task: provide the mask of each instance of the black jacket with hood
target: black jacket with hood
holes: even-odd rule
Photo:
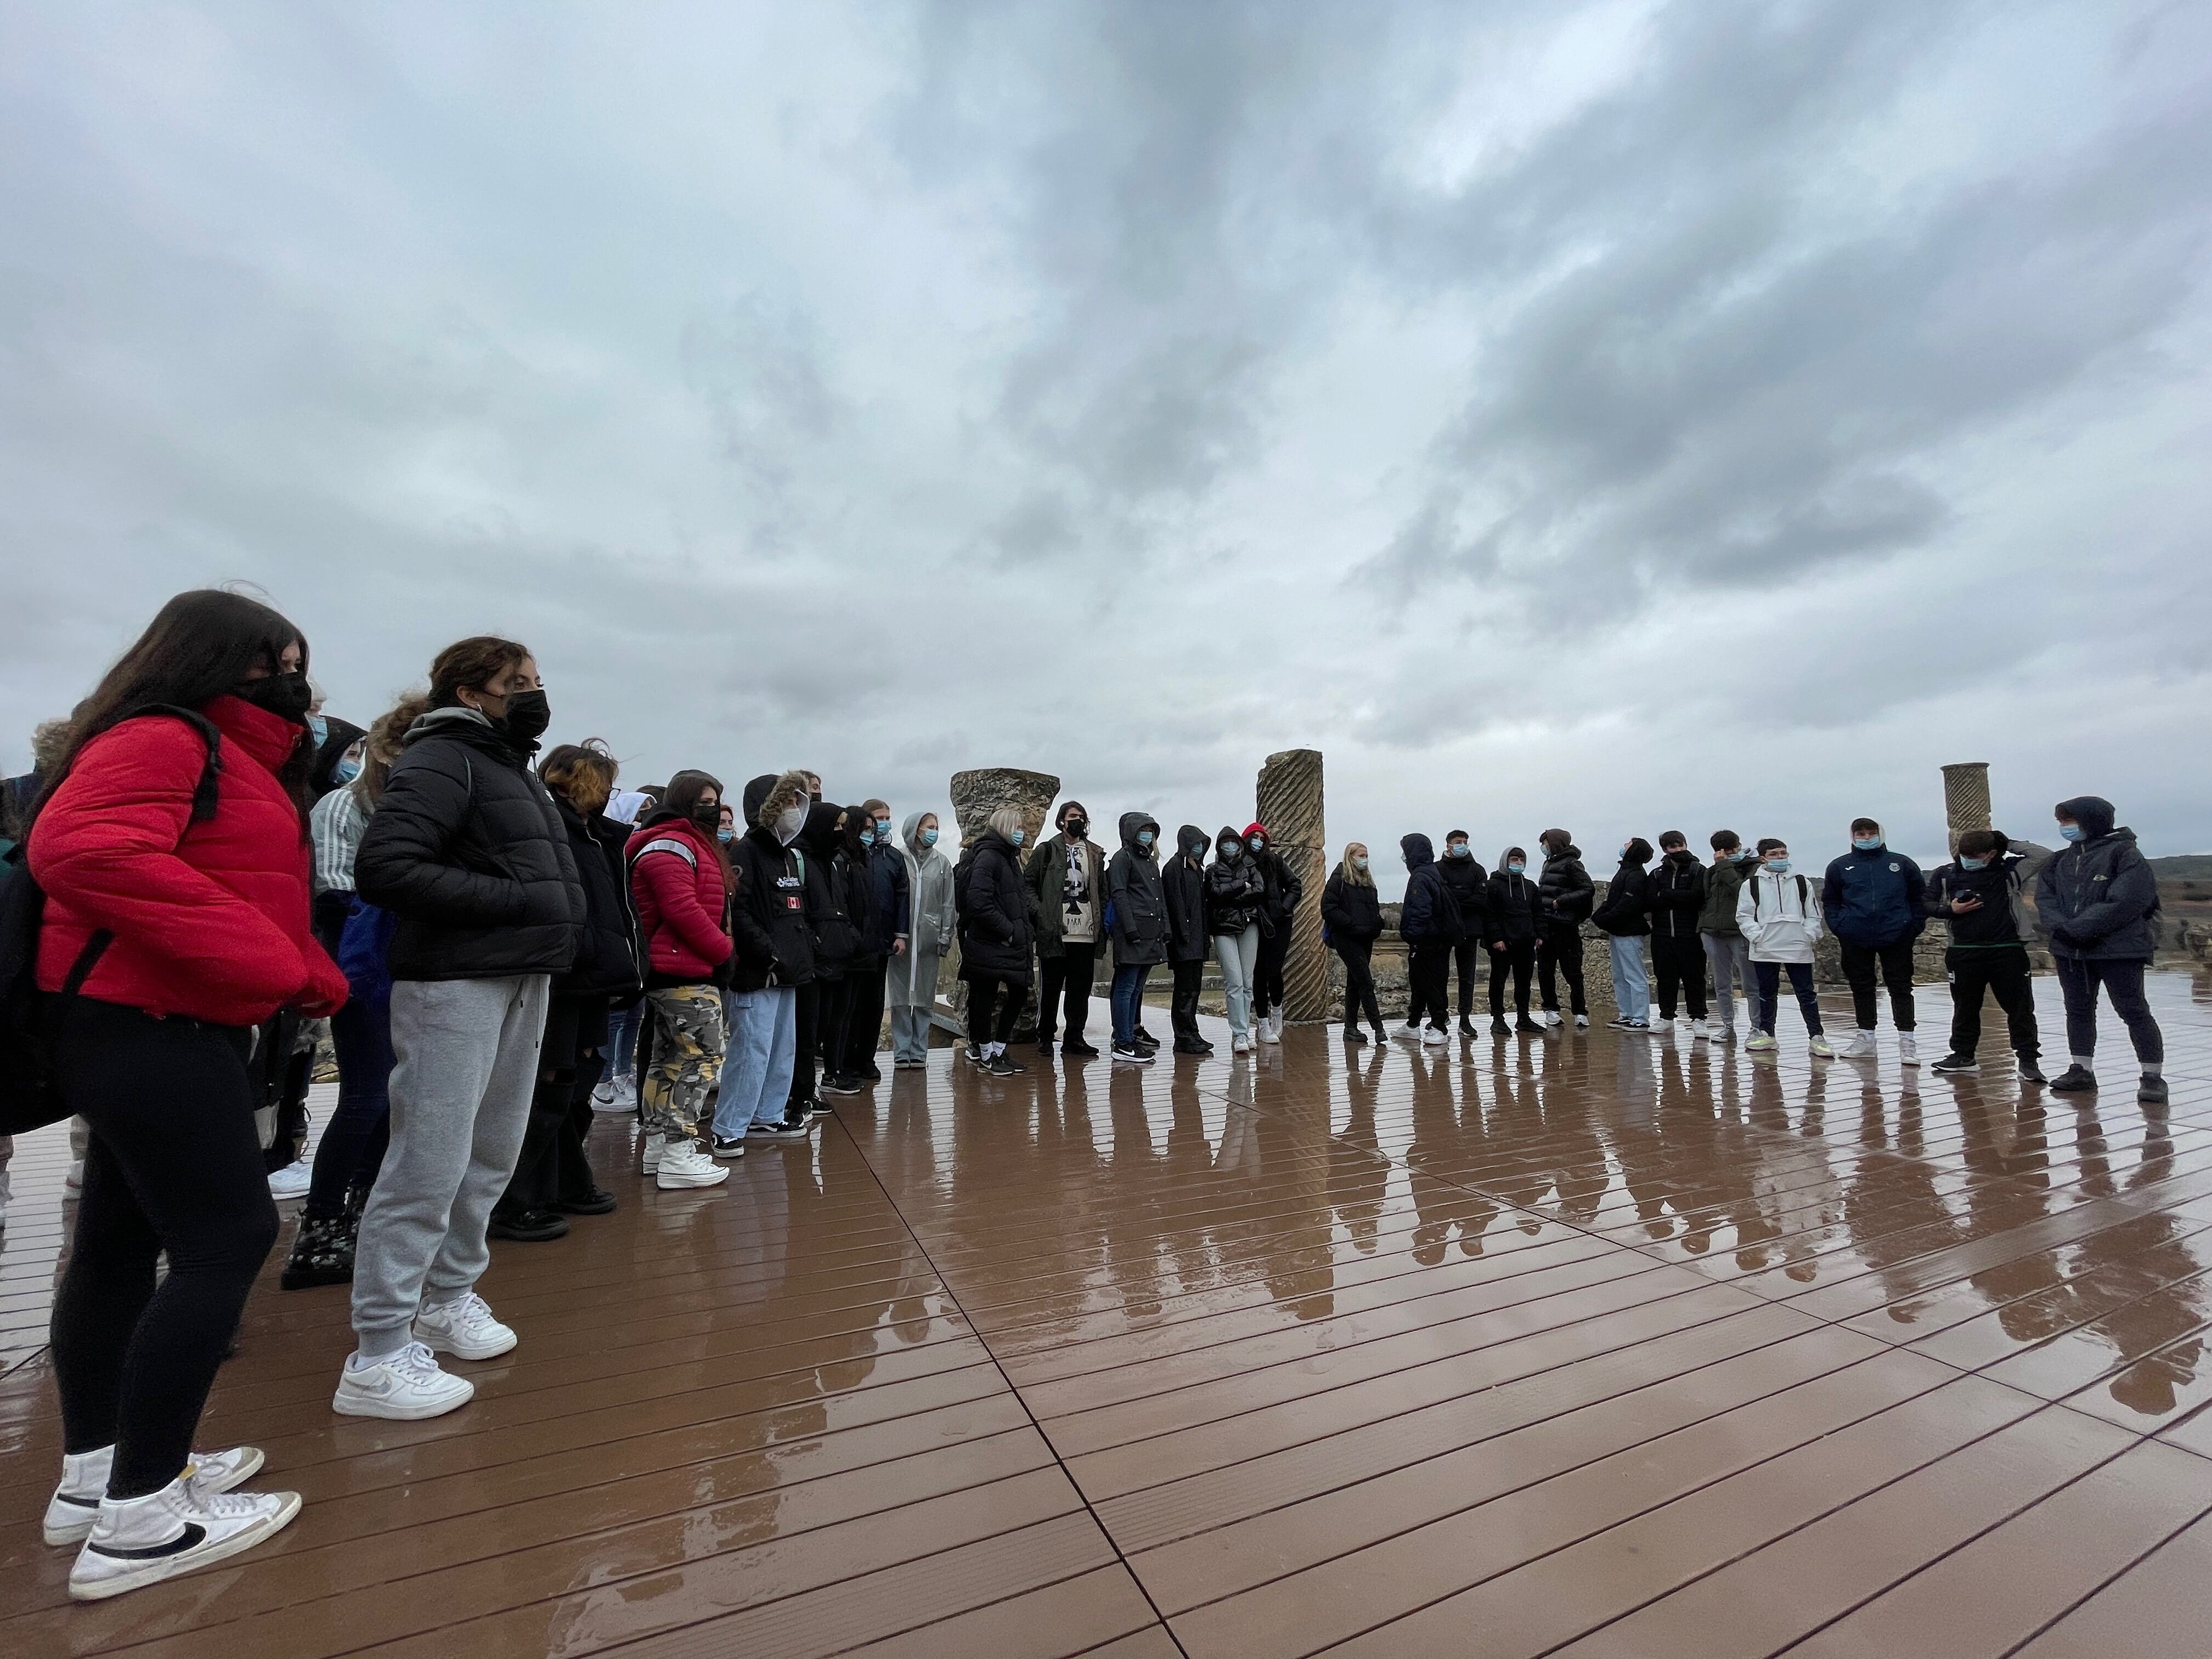
[[[1650,905],[1650,881],[1645,868],[1654,852],[1650,843],[1639,836],[1628,842],[1617,872],[1609,884],[1605,898],[1589,918],[1600,930],[1618,938],[1647,935],[1651,930],[1648,914]]]
[[[803,859],[810,924],[812,929],[815,975],[818,980],[841,979],[860,963],[863,950],[860,927],[854,915],[852,874],[836,823],[843,808],[819,801],[811,806],[798,845]]]
[[[2081,826],[2083,839],[2061,848],[2041,868],[2037,883],[2037,914],[2055,954],[2086,960],[2148,960],[2154,953],[2160,904],[2154,875],[2130,830],[2115,826],[2116,809],[2100,797],[2079,797],[2060,804],[2057,809]]]
[[[1484,937],[1489,874],[1473,854],[1471,844],[1467,856],[1461,858],[1449,857],[1448,842],[1447,854],[1437,860],[1438,875],[1459,910],[1463,939],[1477,941]]]
[[[1401,851],[1409,875],[1401,914],[1400,933],[1410,945],[1426,945],[1459,943],[1467,936],[1461,912],[1436,863],[1432,844],[1427,836],[1416,832],[1401,837]]]
[[[1558,853],[1547,853],[1539,880],[1540,910],[1546,927],[1571,932],[1590,917],[1595,895],[1594,883],[1582,863],[1579,848],[1571,842]]]
[[[1106,879],[1107,907],[1113,915],[1111,934],[1115,966],[1155,965],[1167,961],[1169,927],[1163,878],[1155,851],[1141,848],[1136,837],[1148,827],[1153,833],[1153,849],[1158,845],[1159,825],[1149,814],[1136,811],[1123,813],[1119,821],[1121,847],[1109,862]]]
[[[2000,834],[1997,845],[1979,870],[1967,870],[1954,860],[1929,874],[1923,903],[1928,913],[1948,921],[1950,945],[1955,948],[2025,947],[2033,938],[2034,918],[2024,902],[2027,888],[2054,855],[2051,849],[2035,843],[2013,840]],[[1958,914],[1950,909],[1952,900],[1971,898],[1978,902],[1978,908]]]
[[[1270,927],[1269,937],[1287,939],[1294,926],[1297,908],[1303,898],[1303,880],[1275,849],[1271,838],[1267,841],[1260,853],[1253,855],[1248,843],[1246,857],[1256,859],[1266,884],[1265,911]]]
[[[1206,925],[1210,935],[1241,935],[1246,928],[1258,923],[1267,933],[1273,925],[1266,914],[1267,884],[1265,872],[1244,846],[1243,838],[1232,826],[1224,825],[1215,837],[1216,859],[1206,868],[1205,883]]]
[[[1535,939],[1540,932],[1541,918],[1540,884],[1524,873],[1516,874],[1508,868],[1508,858],[1502,854],[1486,886],[1484,937],[1492,943]]]
[[[963,848],[955,878],[963,976],[972,980],[980,974],[1024,985],[1030,981],[1032,939],[1026,892],[1016,849],[1004,836],[988,828],[975,842]]]
[[[562,994],[602,995],[625,1001],[634,1000],[642,988],[645,953],[629,897],[624,856],[628,830],[597,811],[585,817],[556,792],[551,797],[566,832],[585,901],[585,917],[578,952],[568,972],[556,980],[554,988]]]
[[[1206,960],[1211,950],[1211,933],[1206,923],[1205,856],[1208,839],[1199,826],[1186,824],[1178,830],[1176,852],[1161,869],[1162,884],[1168,924],[1168,959],[1173,963]]]
[[[741,993],[757,992],[771,984],[789,988],[811,982],[815,975],[815,947],[808,907],[805,860],[796,842],[787,847],[777,836],[776,823],[785,811],[806,800],[809,787],[804,773],[759,775],[747,785],[743,795],[744,817],[749,827],[730,850],[739,878],[731,917],[734,953],[730,972],[732,990]]]
[[[1359,883],[1348,880],[1340,864],[1325,883],[1322,901],[1322,915],[1330,946],[1336,949],[1370,947],[1383,930],[1378,890],[1372,881]]]
[[[1696,939],[1699,932],[1699,918],[1707,894],[1708,873],[1704,865],[1687,848],[1667,853],[1647,876],[1651,931],[1655,935]]]
[[[411,725],[356,857],[356,890],[366,901],[391,911],[397,919],[388,960],[394,980],[435,981],[566,973],[575,959],[585,921],[585,897],[566,830],[548,790],[527,768],[527,756],[476,710],[453,706],[431,710]]]

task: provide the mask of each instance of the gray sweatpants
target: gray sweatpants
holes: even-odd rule
[[[1713,1018],[1722,1025],[1732,1025],[1734,1004],[1731,988],[1731,977],[1742,986],[1753,1031],[1760,1029],[1760,999],[1757,981],[1750,963],[1748,940],[1741,935],[1724,936],[1708,932],[1700,933],[1710,964],[1714,988]]]
[[[471,1291],[489,1261],[486,1235],[491,1209],[508,1184],[521,1149],[537,1081],[550,976],[533,975],[489,979],[394,982],[391,998],[390,1145],[361,1218],[352,1289],[352,1322],[364,1355],[395,1353],[410,1341],[418,1308],[453,1302]]]

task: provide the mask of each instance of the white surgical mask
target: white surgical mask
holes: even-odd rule
[[[796,840],[804,826],[808,804],[803,801],[787,809],[777,817],[775,827],[779,842],[787,847]]]

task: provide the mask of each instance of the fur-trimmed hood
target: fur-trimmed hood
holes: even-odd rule
[[[744,798],[746,823],[773,835],[776,822],[785,811],[809,798],[811,791],[805,773],[797,770],[787,770],[779,775],[764,775],[751,781],[746,787]]]

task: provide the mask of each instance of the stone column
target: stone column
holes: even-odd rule
[[[1955,857],[1960,836],[1967,830],[1993,827],[1987,763],[1949,763],[1942,767],[1949,849]]]
[[[951,775],[949,789],[963,844],[972,842],[983,833],[991,817],[1002,807],[1012,806],[1019,811],[1025,832],[1022,856],[1038,844],[1046,817],[1060,787],[1057,776],[1019,769],[995,768],[961,771]],[[945,971],[954,982],[951,1001],[964,1022],[967,1006],[966,982],[959,978],[960,957],[957,944],[947,953]],[[1036,981],[1033,976],[1014,1035],[1017,1041],[1033,1037],[1036,1029]]]
[[[1257,777],[1255,817],[1269,830],[1274,849],[1303,883],[1303,894],[1285,967],[1285,1018],[1291,1022],[1326,1021],[1331,1017],[1327,951],[1322,939],[1321,899],[1328,869],[1323,811],[1323,760],[1320,751],[1301,748],[1270,755]]]

